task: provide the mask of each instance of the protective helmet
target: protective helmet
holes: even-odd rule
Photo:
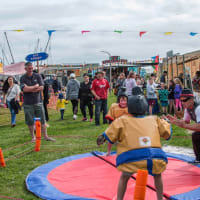
[[[128,111],[129,113],[137,116],[140,115],[144,115],[146,112],[148,108],[148,105],[146,100],[140,87],[134,87],[132,91],[132,93],[135,95],[129,96],[128,101]]]
[[[118,98],[119,98],[123,96],[127,97],[128,99],[128,96],[126,92],[126,87],[122,87],[122,89],[121,87],[118,93]]]

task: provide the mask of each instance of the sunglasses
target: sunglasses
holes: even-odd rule
[[[180,101],[182,102],[186,102],[190,99],[192,98],[187,98]]]

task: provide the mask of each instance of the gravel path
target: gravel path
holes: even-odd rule
[[[194,154],[193,149],[189,148],[182,147],[172,146],[166,146],[168,145],[162,147],[162,148],[165,152],[174,153],[181,154],[189,156],[194,157]]]

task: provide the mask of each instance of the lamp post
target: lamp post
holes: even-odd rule
[[[110,64],[110,86],[111,87],[111,79],[112,77],[111,78],[112,74],[112,70],[111,63]],[[110,60],[111,54],[107,51],[99,51],[106,54],[109,56],[109,60]],[[113,89],[111,88],[110,89],[110,91]]]

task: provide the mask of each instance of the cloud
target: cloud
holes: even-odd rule
[[[90,62],[94,61],[99,62],[107,57],[99,51],[103,50],[109,51],[113,55],[117,55],[131,60],[146,59],[158,54],[164,56],[168,50],[172,49],[176,52],[185,52],[195,50],[199,48],[198,41],[200,36],[190,37],[188,32],[200,32],[199,26],[200,20],[200,2],[195,0],[185,1],[187,0],[167,0],[117,0],[119,1],[109,0],[94,1],[88,0],[66,0],[62,1],[54,0],[36,0],[32,1],[18,0],[13,1],[5,1],[1,2],[0,13],[0,30],[24,29],[28,32],[7,32],[12,48],[14,56],[16,61],[22,61],[28,53],[32,53],[35,48],[37,39],[40,38],[40,46],[39,50],[43,50],[46,44],[48,37],[47,30],[61,30],[52,34],[51,48],[53,57],[52,61],[56,63],[77,62]],[[0,32],[0,43],[4,46],[9,58],[9,53],[2,32]],[[171,30],[174,34],[166,37],[163,33]],[[81,30],[91,30],[91,33],[81,34]],[[147,33],[140,38],[139,31],[147,31]],[[114,33],[113,30],[123,30],[123,34]]]

